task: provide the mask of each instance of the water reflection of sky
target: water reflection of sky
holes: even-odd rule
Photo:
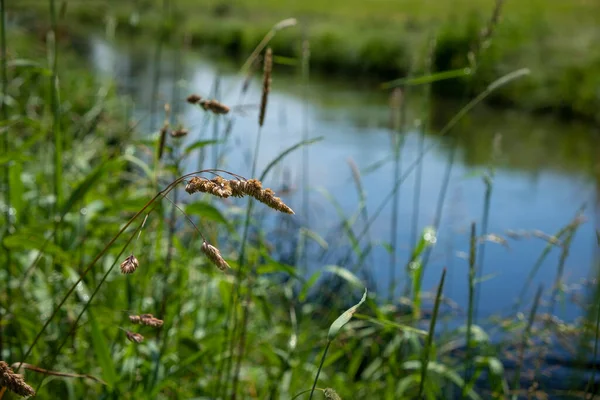
[[[486,170],[494,135],[500,132],[504,140],[493,185],[488,231],[501,234],[508,230],[541,230],[551,235],[570,222],[584,201],[588,204],[585,212],[588,222],[581,226],[573,241],[564,276],[571,284],[588,277],[595,253],[594,215],[597,211],[597,184],[592,175],[596,142],[579,126],[570,131],[563,125],[553,131],[551,120],[534,119],[513,113],[500,114],[513,117],[501,118],[487,110],[482,118],[469,117],[470,123],[465,132],[460,132],[460,144],[443,213],[442,227],[423,282],[424,290],[432,290],[437,283],[443,266],[448,267],[447,294],[464,307],[467,301],[467,261],[457,255],[468,250],[469,225],[473,221],[481,224],[485,186],[480,175],[473,172]],[[310,147],[309,179],[312,188],[323,188],[332,193],[348,215],[356,211],[358,196],[352,181],[348,158],[352,159],[363,169],[389,156],[391,149],[390,132],[385,127],[387,104],[382,96],[322,81],[311,85],[307,120],[311,137],[323,136],[324,140]],[[509,239],[509,249],[493,242],[486,245],[483,275],[493,277],[481,283],[480,310],[482,315],[509,309],[518,295],[530,270],[546,245],[543,240],[532,238],[518,241]],[[98,71],[109,76],[116,76],[121,88],[134,99],[137,117],[147,115],[152,94],[154,49],[135,46],[111,46],[99,38],[91,41],[91,57]],[[288,77],[276,77],[273,82],[258,164],[259,172],[284,149],[302,139],[304,108],[298,81]],[[208,97],[219,69],[224,102],[237,105],[242,78],[226,67],[219,67],[194,54],[183,57],[183,80],[173,80],[174,53],[163,51],[159,92],[160,102],[170,101],[174,83],[180,86],[181,99],[193,91]],[[249,106],[246,112],[237,115],[226,155],[228,168],[233,171],[249,171],[248,157],[257,133],[256,105],[260,102],[260,80],[255,79],[242,103]],[[440,137],[427,135],[424,143],[437,145],[425,158],[419,209],[419,230],[432,222],[449,152]],[[398,287],[404,287],[404,266],[409,255],[415,181],[412,173],[400,189]],[[387,163],[377,171],[363,176],[368,212],[373,213],[390,190],[394,165]],[[326,237],[340,222],[334,209],[317,190],[311,192],[311,228]],[[389,284],[389,255],[382,245],[377,245],[367,260],[369,269],[383,297]],[[549,293],[555,280],[560,251],[557,247],[546,260],[530,290],[530,296],[541,283]],[[371,238],[378,243],[388,242],[391,230],[391,207],[387,206],[371,229]],[[282,164],[295,187],[301,186],[301,150],[288,157]],[[402,167],[406,168],[417,158],[419,133],[406,133]],[[182,104],[181,119],[197,133],[205,116],[198,109]],[[560,317],[574,317],[574,307],[558,305],[557,311]],[[581,138],[574,144],[564,144],[556,137],[571,134]],[[269,186],[278,187],[281,178],[280,174],[266,180]],[[285,199],[297,209],[301,210],[299,196]],[[212,125],[204,132],[205,138],[212,136]],[[490,123],[490,115],[495,115],[496,124]],[[150,120],[145,118],[146,130]]]

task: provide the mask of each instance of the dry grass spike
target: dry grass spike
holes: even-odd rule
[[[121,263],[120,268],[122,274],[130,274],[136,271],[136,270],[139,266],[139,263],[136,257],[133,254],[129,256]]]
[[[132,332],[130,331],[125,331],[128,340],[134,343],[138,343],[138,344],[143,342],[144,338],[141,334]]]
[[[192,177],[186,186],[185,190],[190,194],[198,192],[211,194],[221,198],[250,196],[276,210],[289,214],[294,214],[294,211],[281,200],[281,198],[275,196],[274,191],[268,188],[263,189],[260,181],[256,179],[250,179],[246,181],[240,180],[228,180],[218,176],[210,180],[205,178],[197,177]]]
[[[186,99],[188,103],[193,104],[198,104],[202,99],[202,97],[196,94],[191,94]]]
[[[133,315],[129,316],[130,323],[131,322],[135,324],[139,324],[153,327],[157,328],[162,326],[164,322],[164,321],[154,317],[152,314],[144,314],[140,315]]]
[[[272,63],[272,52],[271,48],[267,48],[264,58],[263,88],[260,108],[259,119],[259,126],[262,127],[264,123],[266,112],[268,97],[271,87]]]
[[[18,395],[24,397],[33,396],[36,394],[33,388],[26,383],[21,375],[14,373],[7,363],[3,361],[0,361],[0,387],[5,387],[9,390]]]
[[[219,250],[215,247],[204,241],[201,248],[202,251],[216,267],[222,271],[225,271],[231,267],[228,264],[223,258]]]
[[[216,100],[200,100],[199,103],[202,108],[206,111],[210,111],[215,114],[225,114],[229,113],[230,109],[229,107],[222,103]]]
[[[172,137],[177,138],[183,137],[187,135],[189,132],[187,129],[183,128],[179,128],[175,130],[172,130],[170,133]]]

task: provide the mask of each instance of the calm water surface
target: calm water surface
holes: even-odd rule
[[[575,287],[590,278],[597,250],[595,232],[598,227],[600,179],[598,130],[581,124],[560,122],[548,117],[533,117],[510,111],[499,111],[480,107],[453,131],[458,135],[458,146],[436,244],[425,273],[423,289],[434,290],[443,267],[448,267],[446,294],[464,308],[467,301],[467,260],[470,223],[481,224],[485,191],[482,174],[495,164],[488,231],[507,238],[508,246],[487,242],[482,274],[486,279],[481,284],[480,315],[508,311],[516,300],[529,272],[546,245],[543,240],[535,238],[516,240],[506,237],[506,231],[537,230],[552,234],[570,222],[583,205],[585,221],[574,238],[565,267],[565,283]],[[284,149],[302,140],[303,126],[307,125],[310,137],[323,137],[322,141],[311,146],[309,151],[310,227],[326,239],[335,250],[310,262],[310,270],[341,261],[349,243],[342,239],[339,214],[321,191],[330,192],[348,216],[356,213],[359,201],[348,160],[353,160],[363,172],[363,185],[367,194],[366,209],[369,216],[375,212],[392,187],[394,164],[388,161],[374,172],[367,173],[369,166],[391,157],[392,139],[387,94],[349,82],[334,82],[313,77],[308,88],[303,88],[289,66],[275,65],[276,71],[287,70],[287,74],[275,73],[258,161],[259,172]],[[248,93],[240,100],[240,90],[244,77],[237,74],[238,66],[194,51],[183,55],[163,49],[159,57],[152,46],[129,43],[111,43],[99,38],[91,38],[89,56],[99,76],[116,79],[122,92],[132,98],[134,118],[142,119],[142,131],[156,130],[164,117],[161,104],[170,101],[178,118],[191,129],[189,142],[213,136],[213,123],[205,125],[207,116],[200,110],[179,100],[194,92],[212,98],[217,76],[219,97],[228,105],[243,104],[235,113],[231,137],[224,151],[227,169],[244,174],[248,171],[257,131],[257,106],[260,102],[261,80],[258,74],[251,82]],[[452,115],[448,110],[458,104],[433,108],[432,128],[425,132],[425,146],[434,146],[424,159],[418,218],[418,232],[432,223],[450,152],[449,141],[434,134]],[[376,245],[364,265],[379,296],[387,297],[390,277],[390,257],[386,244],[390,242],[392,209],[390,203],[382,210],[371,229],[370,238]],[[404,269],[414,240],[412,233],[415,180],[413,172],[401,186],[399,199],[397,269],[397,295],[404,286]],[[277,189],[284,182],[297,190],[284,198],[297,212],[296,220],[301,224],[302,150],[288,157],[265,184]],[[411,132],[404,134],[405,143],[402,153],[402,167],[405,171],[419,155],[419,104],[409,110]],[[542,266],[529,294],[541,283],[548,293],[553,287],[561,252],[556,247]],[[557,315],[568,320],[578,315],[577,308],[565,301],[556,308]],[[221,136],[226,123],[223,118],[218,127]],[[355,232],[361,231],[363,220],[359,217]],[[158,83],[158,92],[152,92],[155,79]],[[158,58],[160,68],[153,68]],[[197,165],[188,165],[191,172]]]

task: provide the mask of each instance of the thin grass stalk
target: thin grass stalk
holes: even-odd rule
[[[54,210],[58,210],[62,204],[63,198],[63,170],[62,166],[63,160],[63,140],[60,122],[60,118],[58,84],[58,48],[57,25],[57,21],[55,5],[55,0],[49,0],[49,9],[51,22],[52,48],[50,49],[51,65],[51,80],[50,85],[52,118],[52,133],[54,145],[54,193],[55,197]],[[57,245],[60,241],[60,230],[55,237]]]
[[[562,245],[562,249],[558,265],[557,272],[554,285],[550,301],[549,309],[549,313],[553,316],[558,294],[561,290],[562,282],[562,278],[564,271],[565,264],[570,252],[570,248],[572,240],[575,234],[577,229],[577,225],[574,225],[568,233]]]
[[[212,160],[216,168],[218,168],[219,156],[219,144],[218,144],[220,125],[220,116],[216,114],[212,116],[213,120],[213,136],[212,138],[216,143],[212,146],[213,152]],[[221,100],[220,86],[221,78],[218,72],[215,78],[214,91],[214,99],[218,101]]]
[[[416,164],[415,181],[411,230],[410,247],[412,250],[416,247],[419,228],[420,199],[422,186],[423,160],[421,157]],[[428,84],[425,88],[425,92],[422,107],[422,115],[421,119],[423,122],[419,134],[418,149],[417,154],[423,154],[425,143],[425,135],[428,130],[430,121],[429,110],[431,99],[432,85]],[[433,55],[436,45],[435,38],[430,41],[430,46],[424,69],[424,75],[431,75]]]
[[[518,396],[517,393],[520,387],[520,377],[523,364],[524,360],[525,350],[527,346],[529,339],[531,335],[531,331],[535,318],[538,306],[540,301],[543,288],[544,287],[540,286],[537,291],[535,297],[533,305],[530,313],[525,331],[523,337],[520,348],[517,362],[516,369],[513,381],[513,393],[512,400],[517,400]]]
[[[436,295],[433,312],[425,345],[421,362],[421,374],[420,378],[418,399],[422,399],[427,373],[427,368],[428,366],[435,333],[435,329],[438,315],[441,302],[446,273],[446,268],[444,268],[441,276]]]
[[[310,393],[309,400],[312,400],[313,395],[316,388],[316,385],[326,357],[329,348],[332,342],[331,340],[328,340],[326,347],[321,358],[321,359],[313,385]]]
[[[51,321],[55,318],[59,311],[77,287],[96,264],[106,253],[109,249],[124,232],[128,229],[130,225],[152,205],[156,201],[162,197],[166,196],[174,187],[188,177],[194,175],[211,171],[209,170],[203,170],[190,173],[180,177],[168,185],[166,188],[159,192],[150,200],[132,217],[128,221],[94,258],[86,267],[80,275],[76,282],[72,285],[56,306],[40,330],[36,335],[32,343],[28,348],[21,360],[20,363],[24,363],[30,355],[39,340],[48,327]],[[20,368],[20,364],[15,371],[16,373]]]
[[[545,247],[533,266],[528,275],[516,301],[513,310],[515,312],[519,309],[521,304],[524,299],[527,292],[534,278],[538,271],[541,267],[545,259],[556,244],[549,242]],[[569,223],[554,234],[553,237],[558,241],[567,233],[571,223]]]
[[[310,69],[310,43],[306,38],[303,42],[301,65],[302,99],[302,137],[305,142],[309,139],[309,98],[308,93],[309,89]],[[302,204],[303,216],[306,229],[310,229],[309,196],[309,148],[304,147],[302,157]],[[305,239],[305,244],[302,249],[302,264],[304,273],[308,273],[308,251]]]
[[[264,59],[263,89],[259,114],[259,123],[255,146],[251,171],[251,176],[255,176],[258,162],[262,131],[266,114],[268,98],[271,88],[272,62],[272,50],[267,48]],[[238,278],[236,282],[235,294],[233,306],[235,306],[236,298],[239,302],[241,282],[246,279],[246,271],[244,270],[246,262],[245,255],[254,202],[251,197],[248,202],[244,225],[239,261]],[[234,371],[230,371],[230,367],[227,368],[226,382],[228,381],[230,373],[233,372],[232,399],[236,398],[237,386],[239,379],[239,373],[243,356],[243,343],[245,342],[246,326],[247,322],[242,324],[238,348],[238,357],[234,367]],[[233,359],[234,352],[233,349],[238,322],[234,312],[234,328],[232,332],[231,351],[230,353]],[[244,307],[242,313],[242,317],[243,321],[247,321],[248,307]],[[247,291],[246,299],[248,302],[252,295],[251,290],[252,286],[250,285]]]
[[[468,304],[467,315],[466,338],[466,352],[464,384],[462,391],[462,398],[465,398],[470,388],[471,370],[473,366],[473,352],[471,344],[472,336],[472,330],[475,305],[474,301],[475,297],[475,286],[477,250],[477,244],[476,225],[474,221],[471,225],[469,260],[468,287]]]
[[[1,85],[2,101],[0,105],[1,115],[4,122],[8,121],[8,111],[6,107],[5,97],[7,94],[8,85],[7,70],[6,23],[6,17],[5,4],[4,0],[0,0],[0,58],[0,81]],[[8,163],[3,169],[3,173],[5,213],[5,220],[3,238],[10,234],[12,222],[11,213],[10,167]],[[12,257],[11,250],[4,245],[4,241],[2,241],[3,252],[6,256],[5,271],[6,269],[6,289],[7,299],[12,299],[12,294],[11,284],[12,278]],[[9,154],[9,142],[7,132],[3,132],[1,143],[2,154]],[[0,355],[3,354],[4,342],[4,331],[3,316],[0,311]],[[11,313],[11,301],[7,301],[7,304],[3,305],[7,315]],[[9,359],[12,358],[12,347],[8,346],[9,351],[8,354]]]
[[[484,198],[484,208],[482,218],[480,237],[487,234],[488,229],[491,200],[491,196],[493,187],[492,176],[486,176],[484,180],[486,188]],[[485,241],[481,241],[478,246],[477,275],[477,280],[480,281],[483,271],[483,265],[485,258]],[[475,294],[476,298],[474,305],[473,318],[476,324],[478,320],[479,302],[480,290]]]
[[[402,152],[405,140],[404,136],[406,127],[406,109],[407,105],[406,92],[406,85],[400,86],[400,107],[398,111],[400,113],[399,126],[392,130],[394,165],[393,182],[397,182],[402,174]],[[391,246],[389,272],[389,302],[392,303],[396,289],[396,282],[397,278],[396,274],[397,258],[397,254],[399,246],[398,239],[398,218],[400,202],[400,189],[394,193],[394,198],[392,202],[392,209],[390,233],[390,242]],[[364,222],[368,224],[368,217]]]
[[[63,340],[57,349],[52,355],[47,365],[51,366],[56,364],[56,360],[60,354],[61,351],[69,339],[75,332],[81,318],[86,311],[100,289],[114,268],[129,245],[133,240],[138,232],[142,229],[145,221],[142,221],[136,229],[132,233],[120,252],[116,257],[111,266],[107,270],[100,281],[96,286],[84,305],[73,324],[68,334],[64,336]],[[40,381],[35,391],[38,392],[42,386],[47,376],[45,374]],[[23,363],[22,361],[17,368],[20,368]]]

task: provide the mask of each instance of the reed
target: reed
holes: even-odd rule
[[[9,390],[20,396],[27,397],[31,396],[35,396],[36,393],[31,386],[28,385],[21,376],[17,374],[10,368],[6,362],[0,360],[0,387],[5,387]]]

